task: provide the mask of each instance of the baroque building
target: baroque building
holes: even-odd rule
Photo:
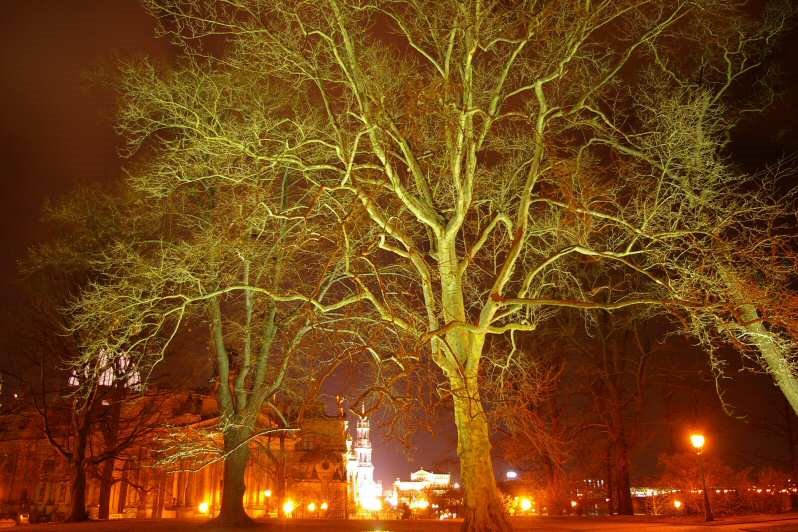
[[[296,432],[271,433],[255,437],[250,443],[251,454],[245,477],[246,489],[244,504],[251,517],[277,516],[278,512],[289,517],[306,518],[320,517],[345,518],[355,511],[351,492],[348,488],[347,422],[341,410],[330,417],[320,405],[304,416]],[[162,429],[156,429],[111,459],[114,467],[110,483],[109,513],[111,518],[144,518],[211,517],[217,513],[221,502],[223,462],[193,463],[191,457],[162,466],[153,451],[170,435]],[[70,508],[70,467],[48,442],[42,431],[40,419],[35,412],[20,410],[0,418],[0,515],[29,514],[32,522],[64,519]],[[206,393],[172,393],[162,407],[167,410],[172,433],[176,428],[189,434],[214,429],[218,423],[218,411],[215,399]],[[90,516],[96,517],[103,483],[100,467],[88,468],[87,503]],[[91,436],[93,444],[100,445],[102,435],[99,426]],[[130,400],[122,408],[136,408],[136,400]],[[269,419],[264,415],[260,425],[268,427]]]
[[[431,504],[430,499],[441,496],[451,488],[451,478],[449,473],[435,473],[427,471],[423,468],[411,474],[409,481],[404,481],[397,478],[393,484],[392,490],[387,495],[387,499],[392,506],[406,505],[413,510],[426,510]]]

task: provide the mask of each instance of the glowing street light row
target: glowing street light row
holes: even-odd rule
[[[318,509],[325,512],[329,509],[329,504],[324,500],[319,506],[314,502],[307,503],[306,510],[311,513],[315,513]],[[282,507],[283,511],[286,515],[290,515],[297,509],[297,504],[291,498],[284,501]],[[200,514],[207,515],[210,510],[210,506],[208,502],[203,501],[198,506],[198,510]],[[267,498],[272,496],[271,490],[265,490],[263,495]]]

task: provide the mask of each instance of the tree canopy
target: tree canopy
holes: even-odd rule
[[[778,175],[744,175],[730,162],[726,148],[735,123],[767,105],[774,93],[767,86],[767,55],[792,16],[788,3],[770,2],[761,10],[744,2],[635,0],[546,2],[292,1],[226,0],[207,4],[178,0],[147,0],[146,5],[184,54],[177,66],[166,69],[143,61],[123,68],[119,130],[143,167],[132,174],[132,184],[157,199],[198,209],[191,219],[229,218],[233,226],[242,209],[263,223],[245,223],[231,236],[223,224],[203,238],[219,251],[184,256],[203,263],[216,256],[247,266],[225,281],[220,271],[206,280],[179,268],[164,283],[186,283],[197,295],[167,289],[157,302],[174,304],[170,319],[180,318],[185,304],[236,291],[247,301],[259,295],[272,304],[304,305],[323,315],[342,310],[382,322],[386,331],[417,346],[412,356],[429,356],[444,376],[453,402],[468,530],[509,530],[493,475],[489,430],[479,392],[484,360],[528,355],[503,348],[518,334],[533,334],[543,321],[562,310],[651,308],[683,316],[688,329],[711,346],[719,323],[735,329],[764,355],[764,362],[798,410],[791,341],[782,324],[751,321],[759,301],[739,286],[762,286],[754,270],[784,272],[792,264],[786,256],[767,262],[786,236],[781,226],[793,211],[772,195]],[[80,303],[87,323],[101,315],[131,323],[160,327],[161,316],[128,304],[123,288],[140,286],[135,273],[125,273]],[[269,255],[291,254],[296,275],[282,283],[255,284],[253,268],[269,270]],[[586,285],[581,270],[601,267],[613,283]],[[114,346],[148,336],[129,324]],[[785,288],[785,273],[765,278],[776,287]],[[170,260],[168,253],[146,271],[156,271]],[[761,89],[752,93],[738,88],[752,82]],[[242,246],[222,252],[230,237]],[[743,245],[748,251],[744,261],[734,252]],[[296,240],[274,229],[288,226]],[[136,264],[123,253],[117,264]],[[756,343],[764,336],[774,349]]]

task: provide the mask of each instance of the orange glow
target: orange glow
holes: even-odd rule
[[[416,500],[411,502],[410,504],[410,508],[415,509],[425,509],[429,507],[429,502],[426,500],[422,499],[420,500]]]
[[[307,505],[307,510],[312,513],[315,512],[317,507],[316,506],[315,502],[312,502]]]
[[[520,504],[521,510],[525,512],[529,511],[532,507],[532,501],[528,498],[525,497],[521,499]]]
[[[674,500],[673,504],[675,509],[677,510],[681,509],[682,505],[682,502],[679,500]]]
[[[320,508],[323,511],[327,511],[329,507],[327,502],[326,501],[321,503]]]
[[[293,500],[287,499],[283,504],[283,510],[286,515],[288,515],[292,514],[296,507],[296,505]]]
[[[268,489],[264,490],[263,494],[265,498],[269,498],[272,496],[272,492],[271,489]]]
[[[202,502],[198,505],[198,509],[199,513],[204,514],[208,514],[209,512],[209,503],[207,502]]]
[[[699,433],[695,433],[690,435],[690,440],[691,444],[696,450],[700,450],[704,448],[705,442],[705,436]]]

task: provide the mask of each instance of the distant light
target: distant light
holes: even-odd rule
[[[675,509],[677,510],[681,509],[682,505],[682,503],[681,501],[677,499],[678,500],[674,500],[673,504]]]
[[[460,484],[456,482],[453,484],[453,488],[456,489],[460,489]]]
[[[572,508],[576,508],[578,504],[576,500],[571,500],[570,504]]]
[[[323,511],[327,511],[329,507],[328,503],[326,501],[321,503],[320,508]]]
[[[382,504],[380,500],[376,498],[370,498],[363,501],[363,505],[366,510],[375,512],[382,510]]]
[[[690,435],[690,440],[691,444],[695,449],[700,450],[704,447],[705,443],[705,437],[703,434],[695,433]]]
[[[506,472],[506,477],[508,480],[512,480],[516,479],[518,475],[516,471],[510,470]]]
[[[18,398],[18,394],[16,393],[14,393],[13,396],[14,399],[17,399]]]
[[[427,500],[423,499],[419,499],[421,500],[416,500],[412,502],[411,501],[410,507],[413,509],[424,509],[428,508],[430,504]]]
[[[525,512],[531,510],[532,506],[532,501],[528,498],[525,497],[521,499],[520,504],[521,510]]]
[[[310,502],[307,506],[307,510],[312,513],[315,512],[317,507],[316,506],[315,502]]]
[[[296,507],[295,503],[291,499],[287,499],[283,504],[283,512],[288,515],[292,514]]]
[[[210,509],[209,504],[208,502],[201,502],[198,506],[198,510],[200,514],[208,514]]]
[[[265,491],[264,489],[263,496],[266,498],[270,498],[272,495],[272,490],[270,489],[266,489]]]

